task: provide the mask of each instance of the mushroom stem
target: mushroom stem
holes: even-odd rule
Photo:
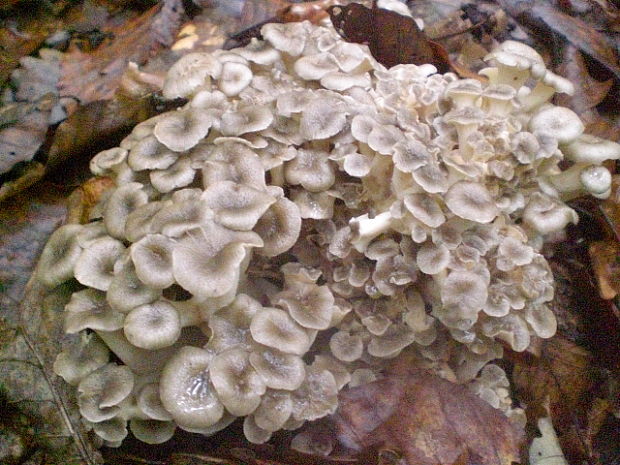
[[[611,183],[611,174],[605,167],[598,165],[592,165],[588,163],[577,163],[568,169],[558,174],[552,176],[548,176],[548,179],[553,186],[560,194],[563,200],[569,200],[582,195],[592,194],[598,198],[607,198],[610,193]]]

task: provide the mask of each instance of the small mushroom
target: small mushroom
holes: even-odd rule
[[[119,404],[131,394],[134,384],[134,378],[130,369],[125,366],[120,366],[113,363],[109,363],[94,371],[80,381],[78,388],[78,403],[80,412],[84,418],[95,423],[110,419],[117,415],[120,410]]]
[[[166,169],[173,165],[180,155],[159,142],[155,135],[150,135],[137,142],[131,149],[128,156],[127,162],[130,168],[135,171],[152,170],[157,170]]]
[[[166,301],[159,300],[152,303],[145,304],[135,308],[128,313],[124,322],[124,333],[129,342],[137,347],[149,350],[154,350],[170,346],[176,342],[181,332],[181,323],[179,315],[175,307]]]
[[[91,159],[89,167],[92,173],[99,176],[104,176],[116,170],[127,158],[128,150],[120,147],[115,147],[101,152],[100,152]]]
[[[298,240],[301,229],[302,222],[299,210],[296,204],[283,196],[273,203],[258,220],[253,229],[261,238],[264,244],[262,248],[257,249],[256,253],[262,255],[269,257],[274,257],[289,250]]]
[[[135,272],[140,281],[151,287],[158,289],[164,289],[175,283],[172,268],[172,253],[174,246],[174,242],[166,236],[159,234],[148,234],[141,239],[133,244],[130,248],[130,254],[135,267]]]
[[[176,427],[173,421],[159,421],[159,420],[132,418],[129,423],[130,430],[136,438],[145,443],[150,444],[161,444],[168,441],[173,437]]]
[[[149,173],[151,184],[161,193],[167,193],[180,188],[188,186],[193,182],[195,175],[195,171],[191,166],[191,160],[188,158],[181,158],[165,170],[154,170]]]
[[[138,393],[136,399],[137,405],[141,412],[148,416],[148,418],[161,421],[169,421],[173,419],[172,415],[165,409],[161,401],[159,391],[159,383],[148,383],[141,388]]]
[[[112,281],[113,277],[114,264],[121,256],[125,249],[121,242],[110,237],[103,237],[92,242],[87,249],[83,250],[79,257],[75,266],[75,278],[82,284],[103,291],[107,291]]]
[[[210,377],[221,401],[229,412],[238,416],[250,415],[260,404],[261,396],[266,392],[266,386],[262,378],[252,366],[249,361],[249,354],[241,348],[233,347],[215,356],[210,365]]]
[[[316,98],[310,101],[304,107],[301,114],[300,125],[300,134],[307,140],[322,140],[334,136],[344,129],[346,122],[346,112],[341,101],[331,96],[323,95],[317,95]]]
[[[481,184],[468,181],[458,181],[449,188],[445,196],[445,202],[448,207],[453,213],[461,218],[481,223],[490,223],[498,214],[498,210],[488,190]]]
[[[110,354],[106,345],[93,333],[82,332],[79,337],[69,346],[59,353],[53,365],[53,372],[60,376],[68,383],[75,386],[90,373],[107,364]]]
[[[164,118],[161,118],[154,127],[153,134],[157,140],[169,149],[175,152],[182,152],[188,150],[197,145],[199,141],[206,137],[214,122],[214,118],[212,114],[199,108],[190,108],[192,107],[166,113]]]
[[[312,149],[313,150],[299,149],[295,159],[285,163],[284,174],[287,182],[293,185],[300,185],[310,192],[321,192],[330,188],[335,183],[335,174],[334,169],[328,158],[328,153],[324,151]]]
[[[425,194],[408,194],[403,197],[404,204],[407,209],[415,218],[431,228],[436,228],[442,224],[445,220],[445,217],[438,203],[432,196]]]
[[[353,335],[346,331],[338,331],[332,335],[329,344],[332,354],[338,359],[345,362],[352,362],[361,358],[363,351],[363,342],[360,336],[356,335]]]
[[[125,228],[128,215],[137,208],[148,202],[148,196],[143,189],[143,184],[132,182],[117,188],[112,194],[107,201],[104,208],[104,224],[108,232],[112,237],[123,240],[125,237]]]
[[[305,376],[305,366],[303,360],[297,355],[281,352],[279,350],[267,349],[252,352],[249,356],[250,363],[259,374],[268,388],[285,390],[290,391],[297,389],[303,383]]]
[[[93,289],[86,289],[72,294],[71,299],[65,307],[64,328],[65,332],[69,334],[73,334],[88,328],[96,330],[113,331],[122,328],[124,319],[124,315],[112,309],[106,300],[106,293]]]
[[[164,97],[168,99],[183,98],[193,95],[199,90],[203,88],[209,88],[211,77],[218,79],[222,70],[222,66],[218,60],[210,54],[206,53],[189,53],[177,61],[169,70],[164,84],[163,91]]]
[[[218,80],[218,87],[227,97],[235,96],[248,86],[252,80],[253,74],[250,68],[246,64],[231,62],[225,62],[222,67],[221,74]]]
[[[268,390],[262,398],[260,404],[254,412],[253,417],[257,426],[266,431],[274,432],[282,429],[284,425],[291,415],[293,405],[290,393],[282,391]]]
[[[161,400],[165,410],[169,412],[180,427],[196,429],[207,428],[217,424],[224,414],[224,408],[210,380],[209,371],[213,356],[209,351],[195,347],[185,346],[178,350],[167,362],[162,372],[159,383]]]
[[[567,144],[576,140],[584,132],[584,126],[577,114],[568,108],[555,106],[551,105],[543,108],[536,112],[529,121],[529,130],[533,132],[537,131],[541,133],[545,133],[554,136],[560,144]]]
[[[304,355],[308,349],[310,342],[307,332],[292,319],[285,311],[274,308],[264,308],[255,314],[250,325],[250,329],[253,339],[257,342],[262,344],[279,350],[283,352],[298,355]]]
[[[321,370],[315,366],[315,368],[308,368],[306,382],[297,390],[292,393],[293,405],[293,418],[299,421],[304,420],[312,421],[318,419],[335,412],[338,404],[337,396],[338,392],[337,384],[333,374],[327,370]]]
[[[79,244],[76,237],[83,227],[79,225],[70,224],[62,226],[55,231],[49,239],[41,255],[37,269],[37,276],[43,285],[50,287],[54,287],[61,283],[70,279],[74,276],[74,268],[78,260],[82,253],[82,249]]]
[[[576,139],[562,147],[562,152],[567,159],[577,163],[583,163],[600,164],[606,160],[618,160],[620,157],[620,144],[607,140],[602,139],[588,134],[583,134]]]
[[[273,121],[274,117],[272,110],[268,106],[260,105],[242,107],[236,111],[229,111],[223,114],[221,119],[220,128],[222,134],[236,136],[252,132],[263,130],[270,126]]]
[[[319,286],[313,283],[309,284],[299,283],[277,294],[273,299],[274,304],[286,309],[294,320],[305,328],[322,330],[328,328],[332,318],[334,302],[334,297],[327,285]]]

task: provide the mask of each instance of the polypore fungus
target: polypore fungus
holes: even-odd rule
[[[573,111],[547,103],[555,91],[571,93],[571,84],[546,69],[542,57],[527,45],[507,40],[486,57],[488,83],[435,72],[434,65],[400,65],[387,69],[375,61],[366,46],[344,42],[332,28],[301,23],[263,25],[262,39],[226,52],[189,53],[170,68],[163,90],[165,98],[187,98],[186,104],[139,124],[118,146],[100,153],[91,162],[93,173],[112,177],[116,184],[94,208],[92,224],[62,226],[52,235],[41,256],[36,276],[49,288],[75,278],[75,290],[64,311],[65,330],[78,340],[57,358],[54,370],[77,388],[80,411],[95,433],[117,447],[130,429],[138,439],[155,444],[169,439],[176,427],[209,436],[244,415],[243,430],[250,442],[263,443],[280,429],[294,429],[336,411],[339,390],[374,381],[390,359],[407,349],[422,365],[451,380],[467,384],[492,405],[510,413],[505,376],[488,363],[502,356],[503,344],[515,351],[525,351],[533,339],[552,337],[557,325],[548,303],[553,295],[553,275],[540,251],[547,236],[578,220],[565,199],[588,193],[604,198],[610,194],[611,173],[601,163],[620,158],[620,145],[584,134],[584,125]],[[299,435],[295,446],[304,451],[321,449]],[[123,365],[109,363],[110,351]]]

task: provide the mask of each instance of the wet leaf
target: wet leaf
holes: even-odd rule
[[[396,65],[409,63],[416,64],[430,63],[436,66],[440,72],[446,72],[449,68],[446,56],[438,52],[437,45],[433,46],[411,17],[404,16],[392,11],[378,8],[375,1],[371,9],[360,4],[354,3],[344,6],[334,6],[327,9],[335,28],[344,39],[350,42],[368,44],[371,52],[378,61],[389,68]]]
[[[592,264],[597,281],[600,295],[603,299],[612,299],[620,293],[620,243],[614,240],[610,241],[600,241],[590,244],[589,249]]]
[[[500,411],[495,409],[465,388],[424,372],[415,372],[406,377],[390,376],[375,382],[344,391],[340,397],[340,406],[334,418],[338,438],[346,446],[358,450],[376,446],[391,450],[402,455],[406,460],[407,465],[451,465],[457,463],[487,465],[508,465],[519,460],[519,447],[521,436]]]
[[[13,196],[27,189],[43,178],[45,171],[44,165],[36,161],[25,164],[18,172],[15,179],[8,180],[0,186],[0,203]]]
[[[518,395],[528,406],[528,412],[534,414],[533,421],[538,417],[545,416],[547,401],[549,402],[549,409],[554,420],[566,420],[570,422],[572,413],[579,408],[582,398],[592,387],[594,383],[592,360],[592,356],[588,351],[569,340],[558,335],[551,339],[543,341],[540,358],[534,359],[533,357],[518,359],[513,370],[513,380]]]
[[[101,31],[114,38],[110,42],[106,42],[90,53],[85,53],[75,48],[65,55],[61,63],[62,77],[59,84],[61,95],[70,95],[79,99],[83,105],[94,101],[111,99],[119,85],[121,77],[128,63],[133,61],[139,65],[144,64],[154,51],[171,44],[179,26],[183,12],[181,0],[165,0],[139,16],[115,26],[110,26]]]
[[[12,169],[17,163],[31,160],[43,142],[47,131],[50,112],[56,101],[56,97],[51,94],[47,94],[34,103],[16,103],[7,105],[0,109],[0,174],[6,173]]]

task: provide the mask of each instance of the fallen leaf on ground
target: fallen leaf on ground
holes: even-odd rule
[[[103,193],[115,185],[114,181],[108,177],[96,177],[88,180],[74,191],[68,198],[68,213],[67,222],[72,223],[79,223],[84,224],[88,222],[90,213],[92,209],[99,201]]]
[[[608,300],[612,299],[620,293],[620,243],[613,241],[598,241],[590,244],[589,249],[592,265],[597,281],[601,298]]]
[[[181,0],[167,0],[153,7],[141,15],[114,27],[105,28],[102,32],[113,35],[112,43],[105,43],[89,54],[75,48],[66,54],[61,63],[62,76],[59,85],[61,95],[77,97],[83,105],[98,100],[106,100],[112,98],[120,82],[121,77],[128,63],[133,61],[139,65],[144,64],[155,50],[171,44],[181,21],[183,9]]]
[[[34,103],[13,103],[0,108],[0,174],[6,173],[12,169],[17,163],[31,160],[45,139],[51,110],[56,102],[56,97],[51,94],[47,94]]]
[[[45,171],[44,165],[35,161],[25,164],[24,168],[19,170],[16,178],[4,182],[0,187],[0,203],[27,189],[43,178]]]
[[[406,460],[407,465],[451,465],[457,463],[487,465],[509,465],[513,462],[519,462],[519,447],[522,436],[499,410],[495,409],[464,387],[423,372],[417,372],[405,377],[390,376],[375,382],[344,391],[340,394],[340,406],[334,417],[337,437],[347,447],[358,450],[379,446],[402,455]]]

